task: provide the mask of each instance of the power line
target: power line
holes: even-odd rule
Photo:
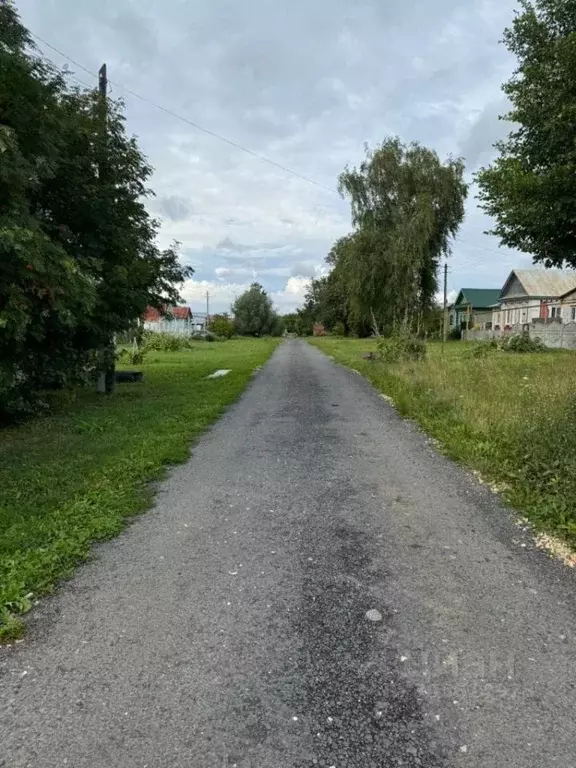
[[[274,161],[248,148],[177,113],[135,92],[123,85],[110,80],[110,84],[122,90],[133,97],[187,124],[192,127],[225,143],[243,152],[282,171],[334,194],[339,194],[336,190],[327,186],[288,167]],[[96,78],[96,74],[36,34],[32,32],[30,34],[40,42],[90,75]]]

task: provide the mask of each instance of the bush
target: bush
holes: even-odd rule
[[[448,335],[448,339],[451,340],[461,340],[462,338],[462,330],[459,328],[452,328],[449,333]]]
[[[542,352],[546,351],[546,347],[540,338],[531,338],[528,332],[523,332],[523,333],[513,335],[506,339],[502,339],[501,348],[505,351],[517,353],[525,353]]]
[[[145,346],[139,346],[135,341],[131,347],[122,349],[118,354],[116,358],[120,361],[125,360],[131,365],[139,365],[143,363],[148,350]]]
[[[146,331],[143,338],[143,348],[145,352],[152,351],[175,352],[188,348],[189,344],[189,338],[164,332]]]
[[[379,339],[377,346],[377,353],[378,357],[382,362],[391,363],[406,361],[416,361],[425,360],[427,353],[427,348],[426,344],[423,340],[408,336],[396,335]]]
[[[338,322],[333,326],[332,331],[333,335],[340,337],[344,337],[346,334],[345,327],[343,323],[342,322]]]
[[[227,315],[223,314],[221,315],[214,315],[209,324],[208,329],[212,334],[229,339],[235,334],[235,324]]]
[[[484,341],[478,341],[471,344],[466,352],[467,356],[474,358],[483,358],[499,348],[499,343],[495,340],[488,340]]]
[[[224,341],[224,337],[218,336],[210,331],[199,331],[192,334],[189,338],[189,340],[198,341],[204,341],[211,342],[220,341]]]

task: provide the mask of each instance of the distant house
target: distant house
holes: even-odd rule
[[[568,318],[568,309],[561,299],[576,289],[576,272],[568,270],[536,269],[512,270],[504,285],[493,313],[493,325],[496,330],[520,325],[551,321],[560,322]]]
[[[166,307],[163,312],[153,307],[147,307],[143,317],[144,323],[157,323],[168,320],[180,320],[191,321],[193,316],[190,307],[186,306],[175,306],[171,307]]]
[[[453,329],[480,328],[491,328],[493,307],[499,300],[500,292],[499,288],[473,289],[466,288],[460,290],[456,300],[451,307],[450,318],[450,324]]]
[[[561,301],[562,315],[563,322],[576,322],[576,288],[569,291],[560,297]]]
[[[195,326],[192,312],[189,306],[168,306],[162,311],[150,306],[146,309],[142,319],[145,329],[153,331],[158,331],[170,333],[177,335],[187,335],[198,329]]]

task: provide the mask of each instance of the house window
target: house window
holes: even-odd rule
[[[571,309],[571,320],[574,321],[576,320],[576,306],[573,306]]]

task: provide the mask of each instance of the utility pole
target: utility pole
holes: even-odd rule
[[[208,330],[208,326],[210,318],[209,302],[209,298],[210,296],[208,289],[206,292],[206,330]]]
[[[101,147],[98,172],[99,182],[102,186],[106,183],[107,147],[107,93],[108,85],[106,64],[104,63],[99,70],[98,77],[99,104],[101,139]],[[113,394],[115,387],[115,351],[114,338],[111,336],[101,352],[101,369],[97,383],[97,391],[106,394]]]
[[[442,352],[444,352],[444,345],[446,341],[447,335],[447,292],[447,288],[448,266],[447,261],[444,266],[444,275],[443,298],[443,316],[442,339]]]

